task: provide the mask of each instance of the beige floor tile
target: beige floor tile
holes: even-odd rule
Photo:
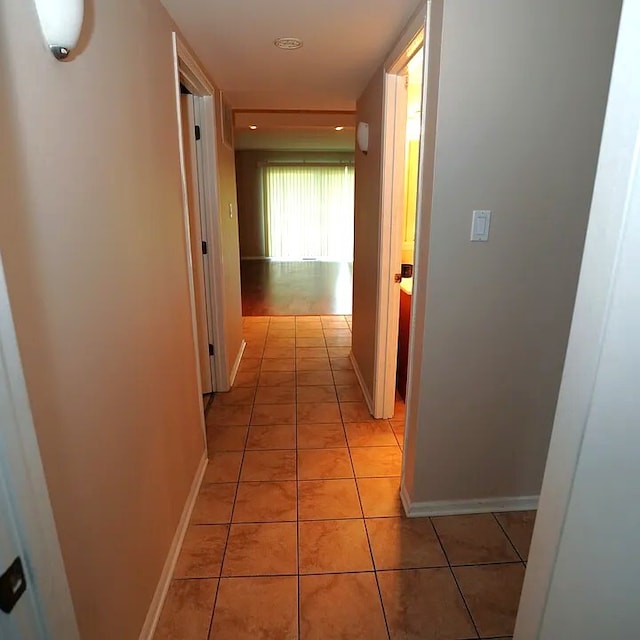
[[[403,418],[403,420],[394,420],[389,421],[391,427],[394,432],[399,439],[402,440],[404,439],[405,426],[405,422]]]
[[[316,337],[296,337],[296,346],[302,348],[325,347],[324,337],[320,336]],[[299,330],[297,334],[299,336]]]
[[[297,371],[330,371],[330,362],[328,358],[319,358],[317,357],[313,358],[304,357],[296,359],[296,367]]]
[[[273,450],[296,449],[296,429],[295,425],[263,425],[250,427],[246,450]]]
[[[332,347],[328,347],[328,353],[330,358],[349,358],[351,350],[350,346],[334,346]]]
[[[434,568],[403,571],[387,571],[378,573],[378,578],[390,633],[392,639],[413,640],[455,640],[477,637],[471,620],[449,568]]]
[[[513,633],[525,571],[524,566],[519,564],[512,564],[457,567],[453,569],[467,604],[480,633],[481,637],[502,636],[509,635]]]
[[[212,426],[207,429],[207,447],[209,453],[224,451],[240,451],[244,450],[248,427],[244,426]]]
[[[228,406],[212,406],[209,411],[206,417],[206,422],[207,426],[248,426],[252,408],[251,405],[230,405]]]
[[[366,519],[366,525],[374,559],[375,566],[377,570],[420,568],[447,566],[447,561],[429,518],[401,518],[388,518]]]
[[[341,423],[333,423],[329,424],[297,425],[297,449],[303,449],[343,448],[347,446],[344,429]]]
[[[243,357],[252,358],[261,358],[263,357],[265,341],[256,341],[256,342],[252,344],[247,343],[247,345],[244,350]]]
[[[353,471],[349,457],[348,449],[310,449],[297,451],[298,467],[298,476],[299,480],[307,480],[341,478],[353,478]]]
[[[337,402],[312,402],[310,403],[298,403],[297,408],[297,418],[298,424],[328,423],[341,421],[340,410]]]
[[[372,570],[373,566],[363,519],[352,520],[337,520],[303,521],[299,522],[300,568],[300,574],[311,574],[335,572],[355,572]]]
[[[230,522],[236,491],[236,483],[221,483],[217,484],[202,484],[197,498],[194,507],[191,520],[191,524],[222,524]]]
[[[258,380],[258,387],[264,387],[295,386],[295,372],[291,371],[289,372],[260,372]]]
[[[177,562],[174,574],[174,578],[213,578],[219,576],[228,530],[228,525],[192,525],[187,530]]]
[[[239,366],[238,371],[240,372],[259,371],[262,361],[260,358],[253,358],[243,357]]]
[[[296,331],[296,339],[305,338],[322,338],[324,342],[324,337],[323,332],[321,328],[314,328],[298,327]]]
[[[387,421],[380,420],[375,422],[363,422],[345,423],[346,436],[350,447],[364,447],[387,446],[393,446],[397,445],[396,438]]]
[[[364,397],[361,389],[359,385],[355,384],[356,385],[342,385],[336,386],[337,395],[340,402],[364,402]]]
[[[255,399],[255,405],[266,404],[288,404],[295,403],[296,399],[296,387],[292,384],[285,386],[276,386],[270,387],[264,386],[258,387]]]
[[[269,346],[265,348],[264,353],[262,357],[266,359],[288,359],[295,358],[295,346]]]
[[[333,377],[330,370],[326,370],[322,371],[297,371],[297,385],[300,386],[329,385],[333,385]]]
[[[350,422],[363,422],[373,420],[373,418],[365,402],[341,402],[340,407],[342,418],[345,423]]]
[[[283,327],[279,327],[275,328],[270,328],[267,334],[267,341],[274,338],[295,338],[295,328]]]
[[[266,340],[265,347],[268,348],[289,348],[293,347],[295,350],[296,340],[294,337],[271,337]]]
[[[351,479],[304,481],[299,482],[298,505],[298,516],[300,520],[310,520],[356,518],[362,518],[362,514],[355,481]]]
[[[337,346],[343,346],[350,347],[352,342],[350,331],[349,334],[350,335],[340,336],[325,335],[325,341],[328,347]]]
[[[296,537],[296,523],[291,522],[283,523],[232,524],[227,545],[222,571],[222,576],[272,575],[296,574],[297,570]]]
[[[292,403],[290,404],[283,404],[255,405],[253,409],[253,413],[251,417],[251,425],[294,425],[296,418],[296,405]]]
[[[298,636],[298,601],[297,578],[292,576],[275,577],[221,578],[211,630],[211,640],[296,640]]]
[[[170,585],[155,633],[153,637],[154,640],[207,640],[216,591],[218,584],[218,580],[213,579],[209,580],[174,580]]]
[[[297,386],[297,399],[298,403],[336,403],[337,399],[335,387],[331,385],[315,386]]]
[[[239,371],[236,375],[233,386],[235,388],[249,387],[256,386],[258,381],[259,371],[249,371],[241,372]]]
[[[243,452],[214,452],[209,454],[209,461],[204,476],[203,483],[218,483],[237,482],[242,461]]]
[[[253,403],[255,394],[255,389],[251,387],[238,387],[223,393],[216,393],[211,407],[214,409],[219,406],[238,405],[250,405]]]
[[[330,357],[331,368],[334,370],[353,370],[353,366],[351,361],[349,357]]]
[[[359,383],[356,375],[353,371],[345,370],[333,370],[333,378],[336,386],[353,385],[358,385]]]
[[[432,518],[432,520],[451,565],[518,561],[519,559],[508,539],[494,518],[492,514],[476,514],[472,515],[446,516]]]
[[[351,332],[346,328],[333,328],[327,327],[323,329],[326,338],[330,337],[331,338],[341,338],[346,337],[351,338]]]
[[[357,483],[364,514],[366,518],[375,517],[400,516],[404,515],[404,511],[402,505],[400,497],[400,477],[389,477],[387,478],[358,478]]]
[[[499,513],[495,514],[498,520],[523,560],[527,561],[536,515],[536,511],[522,511],[516,512]]]
[[[386,628],[376,581],[373,573],[300,576],[300,620],[301,640],[387,640]]]
[[[296,451],[245,451],[241,474],[241,482],[258,481],[284,481],[296,479]]]
[[[277,371],[282,372],[291,372],[295,371],[295,362],[294,358],[276,358],[272,359],[263,359],[262,361],[261,372]]]
[[[370,447],[350,448],[351,457],[355,471],[356,477],[377,477],[398,476],[401,474],[402,462],[402,456],[399,446],[393,446]]]
[[[298,359],[303,358],[328,358],[328,352],[326,346],[314,347],[303,347],[297,344],[296,349],[295,357]]]
[[[233,522],[272,522],[297,521],[297,506],[296,499],[297,495],[296,484],[293,480],[284,482],[243,482],[239,484],[233,515]]]

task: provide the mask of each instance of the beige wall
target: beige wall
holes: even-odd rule
[[[71,589],[83,640],[128,640],[138,637],[198,464],[204,454],[188,291],[172,69],[171,22],[156,1],[97,0],[87,4],[88,14],[80,55],[67,63],[56,62],[43,45],[33,2],[4,2],[0,8],[1,133],[0,242],[36,428]]]
[[[239,221],[234,150],[225,145],[222,141],[219,112],[217,115],[217,128],[218,192],[224,280],[224,293],[225,311],[224,316],[227,369],[229,374],[239,354],[243,339],[242,334],[242,313],[239,241]],[[216,89],[216,105],[220,105],[219,92]]]
[[[341,162],[353,160],[353,153],[337,152],[303,151],[248,150],[236,151],[235,159],[237,178],[238,210],[240,242],[240,253],[243,258],[263,257],[267,255],[261,185],[259,164],[267,162]]]
[[[417,407],[417,419],[408,425],[409,442],[415,449],[406,461],[406,487],[413,503],[533,495],[539,492],[558,393],[588,215],[613,52],[620,3],[595,0],[540,0],[490,0],[480,3],[446,0],[444,7],[437,127],[430,137],[435,140],[435,172],[427,172],[434,191],[424,208],[422,246],[429,240],[429,265],[421,265],[417,285],[426,295],[426,318],[415,340],[423,343],[423,356],[414,372],[412,395]],[[493,210],[489,243],[468,242],[472,209]]]
[[[383,90],[384,72],[381,67],[374,75],[357,103],[357,120],[369,123],[369,147],[366,155],[357,149],[355,159],[355,220],[353,286],[353,330],[352,353],[363,377],[364,384],[369,395],[373,396],[374,382],[377,302],[378,279],[380,206],[380,186]]]

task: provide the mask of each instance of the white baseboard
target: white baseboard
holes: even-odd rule
[[[358,364],[352,352],[350,352],[349,357],[353,367],[355,374],[357,378],[365,399],[368,408],[372,416],[374,415],[373,408],[373,401],[369,392],[364,382],[364,379]]]
[[[514,511],[536,510],[538,506],[539,496],[526,496],[480,499],[474,500],[418,502],[412,503],[404,486],[401,487],[401,499],[406,515],[411,518],[418,517],[456,515]]]
[[[229,381],[230,387],[232,387],[235,381],[236,376],[247,344],[243,338],[241,344],[241,345],[232,368]]]
[[[199,492],[207,464],[206,450],[199,464],[177,528],[158,583],[138,640],[152,640],[174,572],[175,567]]]

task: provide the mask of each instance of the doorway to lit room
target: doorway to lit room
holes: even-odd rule
[[[352,113],[241,113],[236,113],[236,164],[243,306],[243,316],[336,315],[348,316],[351,312],[354,217],[354,130]]]

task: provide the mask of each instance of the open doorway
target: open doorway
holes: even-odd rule
[[[354,198],[354,149],[355,143],[354,114],[350,112],[263,112],[241,111],[235,113],[236,166],[242,285],[243,316],[262,316],[301,315],[310,316],[333,315],[350,316],[352,306],[352,285]]]
[[[422,24],[417,32],[413,33],[385,73],[384,100],[385,119],[382,184],[383,216],[381,227],[381,245],[378,302],[378,323],[376,353],[376,373],[373,404],[375,418],[404,419],[404,407],[407,387],[415,254],[416,229],[421,178],[420,173],[423,134],[422,115],[424,96],[424,50],[425,30]]]
[[[216,107],[216,90],[178,37],[174,35],[174,48],[177,108],[179,125],[180,161],[183,191],[183,209],[192,311],[194,340],[200,384],[199,388],[204,404],[213,392],[229,389],[224,320],[224,286],[218,194]]]
[[[209,394],[216,390],[215,377],[215,354],[213,330],[213,309],[211,295],[209,237],[205,213],[206,209],[203,186],[204,182],[201,123],[200,97],[194,95],[185,85],[181,76],[180,91],[181,128],[183,145],[182,154],[182,162],[186,187],[189,229],[189,241],[191,253],[191,266],[195,307],[200,374],[203,395]]]

